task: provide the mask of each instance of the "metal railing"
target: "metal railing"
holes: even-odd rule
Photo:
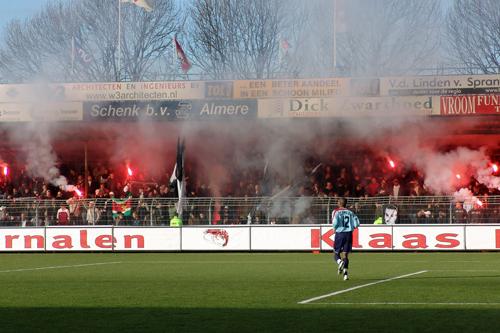
[[[0,226],[26,226],[75,225],[119,225],[148,226],[169,225],[170,219],[176,211],[177,198],[132,198],[127,202],[121,200],[121,205],[109,198],[95,199],[41,200],[34,198],[17,198],[8,200],[0,200]],[[338,205],[335,197],[245,197],[243,198],[184,198],[182,218],[184,224],[193,225],[219,224],[223,225],[240,224],[311,224],[330,223],[332,210]],[[388,197],[348,198],[348,207],[358,215],[362,224],[372,224],[376,221],[390,224],[449,223],[500,223],[500,196],[480,197],[480,202],[476,199],[463,202],[456,202],[453,197],[441,196]],[[57,215],[61,207],[68,209],[69,220]]]

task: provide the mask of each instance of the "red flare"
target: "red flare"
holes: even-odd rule
[[[498,172],[499,169],[497,164],[492,164],[492,170],[494,173]]]
[[[478,199],[476,203],[477,203],[478,206],[482,207],[483,206],[483,202],[482,201]]]
[[[389,166],[393,169],[394,169],[396,165],[394,161],[393,160],[389,158],[388,160]]]
[[[82,198],[82,193],[78,188],[74,188],[76,189],[74,190],[80,198],[81,196]]]
[[[133,172],[131,168],[127,166],[127,170],[128,176],[132,176],[133,174]]]
[[[456,174],[456,178],[460,180],[461,179],[461,175],[460,174]]]
[[[3,174],[4,176],[8,176],[9,172],[9,170],[8,166],[4,166],[3,169]]]

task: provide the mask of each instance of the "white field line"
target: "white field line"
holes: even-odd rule
[[[115,264],[119,264],[123,262],[100,262],[98,263],[94,263],[82,264],[72,265],[50,266],[41,267],[29,268],[14,269],[8,270],[1,270],[0,273],[20,272],[27,271],[48,270],[53,269],[74,268],[80,267],[95,266],[104,265]]]
[[[308,299],[298,302],[298,304],[305,304],[318,300],[326,298],[345,293],[351,291],[370,286],[394,280],[403,278],[420,274],[428,272],[425,270],[421,271],[403,275],[386,279],[373,282],[361,285],[338,291],[323,295]]]
[[[459,306],[478,305],[478,306],[482,305],[487,306],[496,305],[500,305],[500,303],[496,302],[486,303],[488,302],[434,302],[436,303],[430,302],[366,302],[368,303],[360,302],[318,302],[313,305],[319,305],[317,304],[324,305],[454,305]]]
[[[412,263],[417,262],[421,263],[436,262],[436,260],[413,260],[409,259],[411,260],[377,260],[377,262],[407,262]],[[481,261],[477,260],[464,260],[460,261],[456,260],[439,260],[439,262],[452,263],[481,263]]]
[[[446,269],[448,270],[442,269],[432,269],[433,272],[500,272],[500,269],[459,269]]]

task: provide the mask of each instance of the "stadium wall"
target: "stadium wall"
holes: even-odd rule
[[[117,227],[111,226],[77,227],[0,228],[0,252],[48,252],[97,251],[109,252],[114,251],[252,251],[331,251],[333,246],[333,231],[330,225],[246,225],[242,226],[189,226],[180,228],[160,227]],[[429,251],[500,250],[500,224],[490,225],[362,225],[354,234],[353,249],[363,251]]]

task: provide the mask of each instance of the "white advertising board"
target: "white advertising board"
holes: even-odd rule
[[[114,236],[117,240],[115,245],[114,250],[121,251],[180,251],[180,246],[181,228],[167,228],[159,227],[145,228],[123,227],[118,227],[114,229]]]
[[[312,245],[311,232],[313,229],[320,229],[309,226],[254,226],[251,230],[251,250],[313,250]]]
[[[465,237],[464,226],[459,226],[449,225],[445,226],[427,225],[410,226],[401,225],[393,227],[393,244],[395,250],[465,250]]]
[[[466,236],[467,249],[472,250],[500,250],[500,225],[495,226],[479,225],[468,225],[466,231]]]
[[[392,250],[392,227],[384,225],[363,225],[353,233],[353,250]],[[334,242],[334,233],[332,227],[328,225],[324,225],[314,229],[311,233],[311,242],[314,248],[321,248],[321,250],[333,250]]]
[[[494,74],[492,75],[478,75],[430,76],[396,77],[386,77],[380,79],[380,96],[388,96],[433,95],[437,96],[442,95],[448,96],[453,95],[482,94],[500,93],[500,77]]]
[[[45,228],[0,228],[0,251],[43,251],[45,247]]]
[[[113,238],[112,227],[89,227],[85,228],[77,227],[48,227],[46,230],[46,251],[112,251],[116,238]]]
[[[0,228],[0,252],[47,251],[249,251],[253,250],[258,251],[310,251],[317,250],[332,251],[334,244],[334,233],[330,225],[263,225],[261,226],[233,226],[187,227],[179,228],[159,227],[143,228],[102,226],[88,227]],[[420,251],[447,250],[500,250],[500,225],[363,225],[353,233],[353,251],[400,250]]]
[[[229,250],[250,250],[250,227],[246,226],[236,226],[232,227],[226,226],[223,227],[217,226],[211,227],[182,227],[182,250],[224,251]]]

